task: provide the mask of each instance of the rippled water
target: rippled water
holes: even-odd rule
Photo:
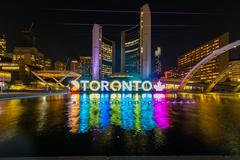
[[[59,156],[70,155],[207,155],[240,155],[240,95],[202,94],[148,94],[145,93],[141,94],[78,94],[54,96],[26,99],[20,99],[0,101],[0,156],[40,156],[55,155]]]

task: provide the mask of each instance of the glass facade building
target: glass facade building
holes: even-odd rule
[[[122,53],[121,55],[122,61],[121,68],[122,72],[123,72],[134,75],[140,75],[140,27],[139,25],[132,28],[130,29],[122,32],[121,35],[122,50],[121,48]]]
[[[149,77],[151,73],[151,54],[152,56],[151,49],[151,12],[148,4],[144,4],[140,10],[140,20],[139,24],[132,28],[128,30],[122,31],[121,36],[121,59],[122,57],[121,66],[121,72],[125,72],[133,75],[137,75],[144,79],[149,78]]]

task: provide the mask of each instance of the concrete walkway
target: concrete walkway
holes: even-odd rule
[[[25,92],[8,92],[0,93],[0,100],[6,100],[15,99],[30,98],[45,96],[51,96],[58,95],[67,94],[67,92],[65,91],[54,91],[50,93],[48,92],[35,92],[27,91]]]

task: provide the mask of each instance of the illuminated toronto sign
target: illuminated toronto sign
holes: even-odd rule
[[[95,80],[91,81],[87,80],[83,80],[79,81],[72,81],[71,84],[75,89],[75,90],[86,91],[115,91],[113,92],[120,91],[158,91],[160,92],[164,90],[166,86],[159,81],[155,84],[154,84],[150,81],[147,80],[143,81],[139,80],[121,81],[115,80],[110,82],[105,80],[99,81]]]

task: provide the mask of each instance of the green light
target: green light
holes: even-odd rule
[[[121,95],[119,94],[111,94],[111,107],[110,105],[111,113],[111,120],[110,118],[111,124],[119,126],[123,125],[121,123],[121,111],[120,107]]]
[[[89,124],[91,129],[94,128],[99,128],[99,94],[94,94],[90,95],[90,111],[89,109],[90,119]]]

